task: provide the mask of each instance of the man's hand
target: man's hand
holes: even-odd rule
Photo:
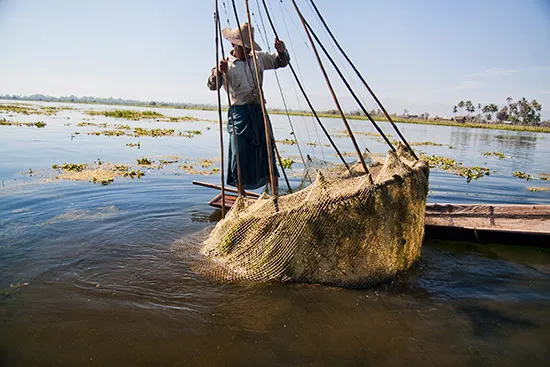
[[[226,57],[226,58],[220,61],[217,69],[218,75],[226,73],[228,69],[228,57]]]
[[[274,46],[277,51],[277,52],[281,54],[281,53],[285,52],[286,48],[285,43],[281,40],[277,38],[275,38],[275,42]]]

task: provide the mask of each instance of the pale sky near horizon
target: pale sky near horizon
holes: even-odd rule
[[[412,113],[450,114],[453,105],[460,100],[471,100],[475,103],[504,103],[506,97],[536,99],[550,112],[550,0],[383,0],[315,0],[317,5],[344,48],[389,110],[401,113],[405,107]],[[115,97],[131,99],[216,104],[216,94],[206,89],[206,79],[215,59],[213,1],[73,0],[0,0],[0,94],[34,94]],[[320,110],[333,109],[334,105],[289,0],[268,0],[280,37],[285,40],[315,107]],[[291,108],[307,109],[305,102],[298,97],[288,68],[279,72],[285,96]],[[272,73],[266,75],[265,88],[269,107],[282,107],[281,100],[275,79]],[[333,55],[337,55],[308,5],[308,0],[296,0],[306,17],[322,38]],[[250,0],[257,40],[266,50],[256,0]],[[357,108],[335,76],[334,83],[347,111]],[[352,84],[359,89],[369,109],[376,108],[356,79],[352,77]],[[244,0],[237,0],[240,22],[245,21]],[[222,0],[219,0],[222,26],[228,26]],[[230,6],[231,0],[225,0],[229,10],[231,27],[236,25]],[[269,43],[272,49],[273,33],[268,29]],[[345,65],[341,56],[334,56],[341,65]],[[351,69],[345,66],[346,75],[351,75]],[[231,46],[225,41],[226,52]],[[550,118],[546,111],[542,118]]]

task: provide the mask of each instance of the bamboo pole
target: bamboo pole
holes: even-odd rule
[[[231,117],[228,122],[232,125],[233,132],[233,142],[235,147],[235,151],[237,174],[237,187],[241,195],[245,195],[242,180],[242,176],[240,164],[240,160],[238,147],[238,143],[235,131],[235,127],[234,122]],[[229,79],[225,72],[223,76],[226,89],[229,111],[229,115],[233,116],[232,115],[231,110],[232,105],[231,100],[229,89]],[[218,35],[221,39],[222,32],[221,27],[221,23],[218,16],[217,22],[218,30]],[[225,55],[223,40],[220,44],[223,58]],[[217,7],[218,15],[219,13],[218,9]],[[224,168],[222,165],[222,171]],[[218,66],[216,64],[216,69]]]
[[[352,96],[360,108],[370,121],[378,132],[383,138],[390,148],[394,151],[397,151],[391,142],[371,116],[358,97],[346,79],[338,66],[334,60],[330,55],[313,30],[307,21],[304,19],[305,24],[328,59],[331,63]]]
[[[314,42],[312,38],[306,25],[305,20],[296,3],[295,0],[292,0],[295,8],[299,16],[303,26],[306,34],[309,40],[318,62],[320,68],[323,74],[325,80],[330,91],[334,101],[343,121],[350,138],[358,156],[362,166],[366,174],[370,174],[361,151],[358,146],[352,131],[347,120],[339,102],[323,64]]]
[[[219,130],[220,149],[221,171],[221,184],[222,206],[221,210],[223,219],[225,216],[225,187],[224,164],[223,134],[223,124],[221,102],[221,95],[218,75],[216,74],[216,81],[217,98],[218,108]],[[218,10],[218,0],[215,0],[215,11],[214,16],[216,51],[216,73],[218,72],[217,68],[219,64],[219,41],[220,43],[218,28],[219,17]]]
[[[191,182],[195,185],[211,188],[219,190],[223,188],[222,187],[218,185],[194,180]],[[254,192],[246,191],[244,192],[247,196],[256,198],[260,197],[260,195]],[[225,187],[225,191],[235,193],[239,193],[238,189],[234,189],[229,187]]]
[[[286,114],[291,129],[291,133],[294,137],[300,157],[306,172],[304,177],[309,177],[305,160],[297,137],[295,134],[295,130],[289,113],[287,104],[285,96],[282,89],[278,73],[276,69],[274,69],[274,73],[281,98]],[[274,142],[274,148],[280,164],[283,174],[289,190],[289,192],[292,192],[286,173],[276,144]],[[266,43],[268,38],[268,37],[264,21],[258,1],[256,0],[258,10],[263,32],[264,32]],[[268,52],[272,52],[268,44],[267,44]],[[275,34],[277,41],[279,38]]]
[[[285,169],[282,163],[281,158],[277,151],[277,158],[278,160],[289,191],[292,191],[290,184],[287,177]],[[246,62],[256,89],[260,90],[259,82],[253,77],[254,73],[247,59]],[[238,25],[240,24],[237,10],[234,0],[232,1],[234,12],[235,17]],[[272,142],[275,152],[277,149],[272,132],[271,133],[273,142]],[[269,146],[266,142],[266,147],[268,150],[268,158],[269,156]],[[239,27],[239,33],[242,40],[242,32]],[[250,17],[248,17],[248,24],[251,25],[250,21]],[[270,182],[273,183],[271,179],[271,173],[270,176]],[[268,121],[268,125],[270,125],[269,120]],[[265,103],[262,105],[265,106]],[[263,89],[261,92],[263,93]]]
[[[308,96],[302,84],[299,79],[297,74],[291,62],[289,60],[289,66],[295,80],[299,88],[315,118],[318,123],[329,141],[331,145],[336,152],[338,156],[345,166],[351,175],[351,170],[348,164],[345,160],[332,138],[324,126],[319,117]],[[275,27],[266,4],[264,0],[262,1],[268,20],[276,38],[279,38]]]
[[[260,77],[254,45],[250,13],[248,0],[245,0],[245,3],[249,27],[249,37],[251,45],[253,60],[256,74],[257,88],[259,95],[262,112],[264,120],[266,146],[268,157],[268,162],[270,183],[272,187],[273,195],[278,196],[278,186],[275,180],[276,180],[273,162],[273,154],[271,144],[272,139],[270,126],[265,107],[265,103]],[[244,39],[239,24],[237,9],[235,2],[235,0],[232,0],[232,3],[237,23],[238,23],[241,40]]]

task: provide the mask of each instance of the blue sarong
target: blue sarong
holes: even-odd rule
[[[229,141],[227,183],[228,185],[237,186],[238,181],[237,160],[237,146],[244,189],[255,189],[266,185],[266,178],[269,179],[269,167],[268,154],[266,146],[266,142],[264,121],[261,106],[257,104],[242,105],[232,106],[228,113],[229,124],[228,122]],[[275,154],[271,145],[272,154],[275,171],[275,175],[279,177],[275,162]],[[235,147],[235,137],[238,142]]]

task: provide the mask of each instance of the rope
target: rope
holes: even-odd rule
[[[338,48],[343,55],[351,66],[377,103],[392,126],[394,130],[409,150],[415,159],[419,159],[404,137],[399,130],[386,110],[380,101],[376,96],[359,71],[355,66],[351,60],[347,55],[338,42],[328,26],[325,21],[318,9],[313,0],[310,1],[315,11],[325,27],[327,31]]]
[[[300,157],[302,161],[304,168],[307,173],[307,168],[298,139],[295,132],[294,127],[291,120],[288,108],[286,101],[281,85],[277,70],[274,70],[278,87],[281,97],[285,110],[286,114],[291,130],[291,132],[296,142]],[[265,39],[264,41],[267,46],[269,52],[272,52],[268,42],[267,37],[267,33],[265,25],[258,0],[256,0],[256,4],[258,9],[259,16],[264,34],[265,34]],[[261,36],[263,32],[259,32]]]
[[[357,92],[359,98],[364,105],[366,105],[365,99],[361,91],[356,85],[351,75],[349,70],[345,66],[344,60],[341,54],[337,50],[334,44],[330,41],[330,46],[334,55],[338,58],[338,62],[345,74],[353,88],[353,90]],[[371,153],[367,146],[361,135],[356,135],[356,137],[367,153]],[[352,119],[348,122],[354,131],[358,131],[357,124],[356,120]],[[313,12],[313,8],[310,3],[308,3],[309,7]],[[317,19],[317,24],[322,25],[319,19]]]
[[[286,21],[286,17],[284,13],[282,5],[282,1],[279,1],[279,9],[286,33],[288,37],[287,37],[294,60],[298,61],[293,41]],[[297,84],[294,78],[291,78],[292,84],[298,105],[300,110],[303,111],[305,110],[302,105],[298,96]],[[312,125],[318,140],[320,140],[319,132],[318,131],[315,118],[312,113],[311,118],[313,124]],[[296,61],[296,66],[298,73],[299,77],[303,80],[300,67],[299,68],[300,63]],[[306,124],[306,133],[310,142],[312,140],[309,129],[308,130]],[[312,155],[316,156],[315,155],[315,150],[313,145],[309,145]],[[323,160],[326,160],[324,150],[321,145],[321,153]],[[271,12],[273,13],[273,9],[272,9],[270,4],[267,4]],[[306,42],[305,44],[306,48],[310,48],[309,47]],[[302,35],[299,33],[300,37]],[[268,16],[269,18],[269,11]]]
[[[334,149],[345,166],[351,174],[351,170],[348,164],[344,158],[335,144],[332,138],[324,126],[319,117],[317,113],[305,91],[297,75],[292,63],[289,61],[289,66],[296,82],[298,85],[306,101],[316,120],[320,126]],[[265,0],[262,0],[267,17],[273,31],[276,37],[278,37],[276,30],[269,12],[265,2]]]
[[[351,130],[344,113],[338,100],[323,64],[314,42],[307,27],[306,22],[299,9],[295,1],[296,0],[292,0],[293,3],[302,23],[318,62],[328,87],[331,93],[336,106],[340,114],[350,138],[358,156],[362,166],[366,174],[370,173],[369,172],[363,156],[358,146],[352,131]]]
[[[223,5],[226,18],[226,22],[228,27],[230,27],[230,23],[229,16],[225,0],[223,0]]]
[[[305,26],[313,36],[337,72],[341,79],[344,83],[348,90],[367,117],[371,122],[376,129],[381,135],[392,150],[397,151],[393,145],[388,138],[376,123],[370,115],[357,96],[335,62],[317,36],[311,27],[306,20],[302,18]]]

